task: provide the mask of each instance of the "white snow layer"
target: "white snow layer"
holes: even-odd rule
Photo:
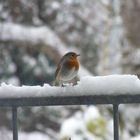
[[[1,84],[0,89],[0,98],[13,98],[32,97],[38,97],[57,96],[66,96],[85,95],[83,96],[90,95],[94,95],[105,94],[103,95],[110,94],[114,95],[119,94],[140,94],[140,80],[134,75],[111,75],[107,76],[95,76],[97,77],[90,76],[86,76],[81,78],[77,85],[73,86],[69,85],[65,87],[60,87],[50,86],[49,84],[45,84],[42,86],[20,86],[22,87],[12,85],[8,85],[4,83]]]

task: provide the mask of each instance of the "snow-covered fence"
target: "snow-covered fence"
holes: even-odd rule
[[[128,75],[114,75],[110,76],[86,77],[81,78],[80,82],[75,86],[71,86],[71,85],[64,87],[54,87],[47,84],[44,84],[44,86],[23,86],[19,87],[2,83],[0,87],[0,106],[3,107],[11,107],[12,109],[12,115],[13,121],[12,119],[13,129],[13,140],[18,140],[17,115],[17,111],[18,107],[33,106],[47,106],[68,105],[79,105],[108,104],[112,104],[113,106],[114,131],[114,140],[119,140],[119,117],[118,110],[119,104],[136,103],[140,103],[140,80],[136,77],[138,76]]]

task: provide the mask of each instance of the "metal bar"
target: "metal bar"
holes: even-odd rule
[[[13,136],[13,140],[18,140],[18,133],[17,120],[17,107],[12,107],[12,122]]]
[[[0,106],[3,107],[20,106],[49,106],[66,105],[82,105],[99,104],[119,104],[136,103],[140,103],[140,94],[132,95],[134,94],[122,95],[86,95],[82,96],[78,95],[72,96],[61,96],[61,93],[59,96],[55,96],[41,97],[33,97],[15,98],[0,98]]]
[[[114,104],[113,107],[113,114],[114,128],[114,140],[119,140],[119,117],[118,108],[118,104]]]

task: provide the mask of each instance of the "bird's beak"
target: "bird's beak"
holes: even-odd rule
[[[79,54],[77,54],[77,57],[81,55]]]

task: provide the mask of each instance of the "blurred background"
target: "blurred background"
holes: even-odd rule
[[[0,83],[4,82],[18,86],[23,85],[43,85],[45,82],[50,84],[53,82],[55,69],[58,62],[62,55],[69,51],[74,51],[81,54],[80,58],[81,68],[79,73],[79,77],[87,75],[92,75],[127,74],[133,74],[140,75],[140,1],[138,0],[0,0]],[[67,140],[67,137],[71,137],[74,140],[113,140],[112,115],[112,106],[103,106],[69,106],[49,107],[19,108],[18,112],[19,134],[19,140],[29,140],[33,139],[40,140]],[[140,140],[140,105],[120,105],[120,134],[121,140]],[[6,108],[0,108],[0,140],[8,140],[12,139],[11,130],[11,110]]]

